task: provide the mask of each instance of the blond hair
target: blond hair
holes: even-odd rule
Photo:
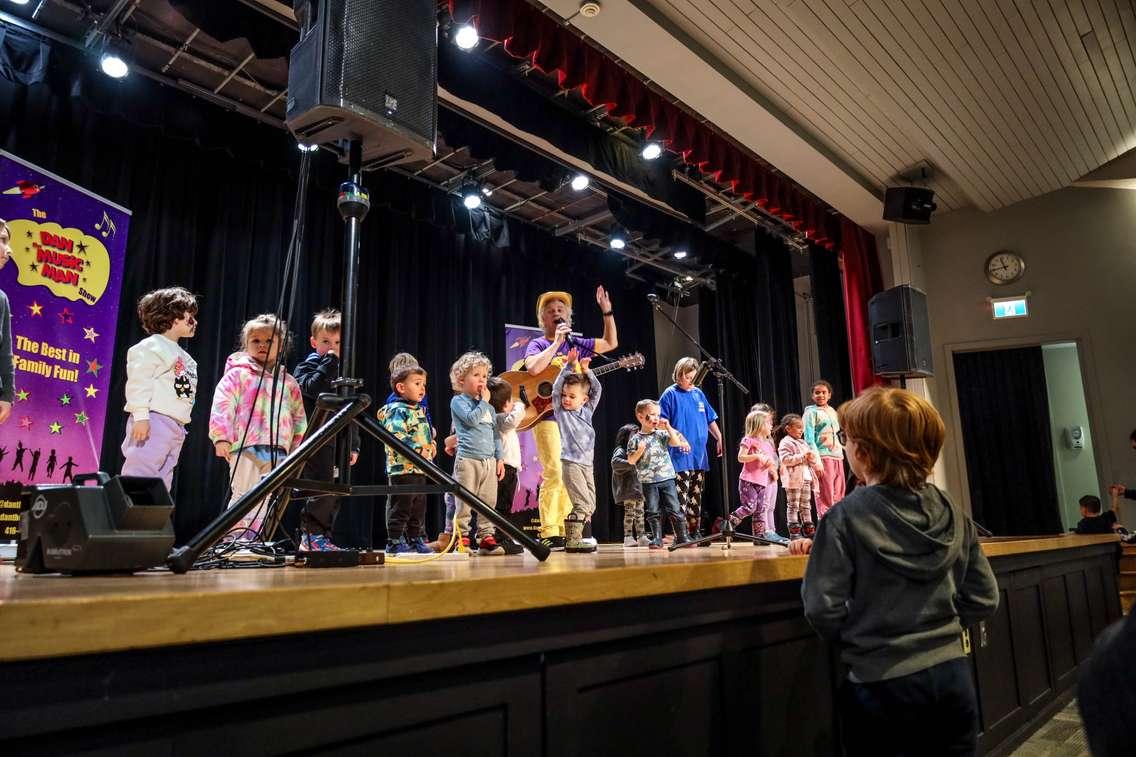
[[[863,457],[864,464],[883,484],[913,490],[922,489],[931,474],[944,442],[945,426],[941,415],[930,403],[907,390],[896,388],[872,387],[839,407],[838,416],[846,436],[856,442],[856,452]]]
[[[748,437],[760,437],[762,428],[771,417],[771,413],[763,410],[752,410],[747,415],[745,419],[745,435]]]
[[[249,320],[243,325],[240,334],[240,348],[246,352],[249,337],[253,331],[269,330],[273,331],[275,336],[280,339],[283,346],[287,328],[285,321],[274,314],[260,314]],[[278,354],[278,359],[282,356]],[[279,353],[283,352],[282,348]]]
[[[338,309],[328,308],[315,314],[311,324],[311,337],[316,337],[320,331],[326,331],[333,334],[341,332],[341,313]]]
[[[484,366],[487,374],[492,373],[492,365],[489,357],[478,351],[471,351],[463,354],[454,362],[450,370],[451,385],[454,391],[461,391],[461,381],[473,370],[478,367]]]
[[[683,357],[676,362],[672,376],[673,381],[677,383],[682,375],[689,373],[696,373],[699,367],[700,363],[696,358],[688,357]]]
[[[635,413],[637,417],[642,413],[646,412],[650,407],[658,405],[658,401],[651,399],[645,399],[638,401],[635,407]]]
[[[392,375],[403,368],[420,365],[418,361],[412,354],[405,352],[399,352],[392,357],[389,363],[389,370]]]

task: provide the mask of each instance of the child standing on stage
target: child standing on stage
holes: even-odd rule
[[[418,366],[419,362],[414,355],[406,352],[401,352],[395,354],[391,359],[388,366],[390,375],[393,375],[401,369],[411,366]],[[423,396],[419,403],[426,416],[428,423],[430,423],[432,434],[436,437],[438,432],[434,429],[427,394],[423,394]],[[400,397],[397,392],[392,390],[385,403],[396,402]]]
[[[811,494],[816,491],[820,466],[819,459],[803,440],[804,426],[802,418],[794,413],[785,416],[782,426],[786,435],[781,439],[778,449],[781,464],[780,481],[786,493],[787,503],[787,521],[791,541],[803,537],[812,538],[815,533],[811,515]]]
[[[945,429],[941,416],[928,402],[903,389],[875,387],[840,407],[843,435],[852,471],[862,483],[818,524],[815,543],[805,538],[791,543],[792,554],[810,553],[802,587],[805,616],[821,636],[834,642],[850,672],[837,697],[847,754],[895,755],[912,753],[912,746],[932,739],[939,754],[975,754],[979,721],[972,668],[962,644],[961,631],[996,612],[1000,590],[977,538],[976,526],[944,492],[927,482],[943,444]]]
[[[454,479],[488,505],[496,502],[497,484],[504,476],[501,441],[496,432],[496,415],[488,401],[490,396],[486,381],[492,368],[488,357],[479,352],[467,352],[458,358],[451,367],[450,376],[453,388],[457,393],[451,401],[451,414],[454,420],[457,439],[457,457],[454,467]],[[477,543],[479,553],[483,555],[504,554],[504,550],[497,542],[492,524],[485,518],[478,518]],[[471,506],[458,495],[456,516],[460,530],[465,534],[470,528]]]
[[[122,451],[125,459],[122,468],[122,475],[161,478],[169,491],[196,397],[197,369],[195,361],[178,343],[180,339],[194,337],[198,307],[195,296],[181,286],[150,291],[138,301],[137,313],[144,329],[149,335],[127,351],[126,410],[129,415]]]
[[[285,371],[279,359],[287,328],[285,322],[273,314],[262,314],[246,322],[241,330],[241,349],[227,357],[225,373],[215,389],[209,424],[209,436],[215,447],[215,454],[229,463],[232,495],[229,503],[230,507],[302,441],[307,423],[300,387],[295,379]],[[236,529],[237,538],[256,538],[260,533],[264,515],[259,504],[247,512]]]
[[[519,438],[516,430],[525,413],[525,404],[519,401],[512,402],[512,387],[507,381],[494,377],[489,377],[488,382],[491,404],[495,411],[496,431],[500,439],[504,466],[504,474],[497,486],[496,511],[507,518],[511,515],[513,501],[518,483],[518,474],[522,463]],[[506,555],[520,554],[524,549],[503,532],[498,532],[497,539]]]
[[[338,377],[340,362],[339,355],[340,347],[341,315],[338,310],[328,309],[315,314],[311,325],[310,343],[314,351],[296,366],[294,375],[300,387],[307,418],[312,420],[318,395],[335,391],[332,382]],[[331,540],[334,522],[340,506],[340,497],[323,493],[314,497],[307,502],[301,514],[301,533],[299,549],[303,551],[333,551],[338,549]],[[322,446],[305,464],[304,477],[313,480],[330,481],[336,476],[335,442]],[[355,465],[359,454],[359,434],[352,425],[349,438],[352,447],[350,464]]]
[[[693,385],[693,380],[699,368],[699,361],[691,357],[685,357],[677,361],[673,373],[674,383],[663,392],[659,400],[660,413],[690,444],[689,453],[672,446],[669,451],[676,473],[676,484],[691,538],[699,539],[702,520],[702,499],[706,474],[710,467],[706,448],[709,434],[715,438],[717,457],[724,453],[722,436],[717,424],[717,414],[700,388]]]
[[[644,495],[636,467],[628,461],[626,448],[631,437],[640,428],[633,424],[627,424],[618,429],[611,461],[613,502],[620,504],[624,509],[624,547],[646,547],[651,545],[644,528]]]
[[[675,544],[681,544],[690,541],[684,514],[679,503],[676,482],[676,474],[668,451],[669,447],[685,448],[689,452],[689,444],[669,423],[667,419],[661,418],[659,404],[653,400],[645,399],[637,403],[635,412],[641,428],[627,442],[627,459],[629,463],[636,465],[644,496],[647,526],[650,533],[650,549],[659,549],[663,547],[660,501],[666,517],[670,519],[675,536]]]
[[[390,384],[398,399],[384,405],[377,413],[378,421],[396,437],[410,445],[420,455],[430,461],[437,455],[432,430],[421,402],[426,393],[427,372],[416,364],[406,364],[391,375]],[[425,493],[389,494],[386,514],[387,536],[386,553],[394,555],[410,552],[429,554],[433,552],[424,539],[424,524],[427,502]],[[425,486],[430,481],[414,461],[387,447],[386,470],[390,486]]]
[[[752,534],[773,542],[785,544],[789,542],[774,531],[762,531],[765,527],[766,490],[777,478],[777,453],[771,439],[772,417],[770,413],[758,410],[748,413],[745,423],[746,436],[740,442],[737,460],[744,465],[739,476],[739,493],[741,504],[729,517],[731,524],[737,526],[746,516],[752,516]]]
[[[578,354],[575,348],[568,352],[566,361],[553,385],[552,394],[553,414],[559,428],[561,440],[561,467],[563,480],[569,494],[571,509],[564,523],[565,551],[572,553],[596,552],[596,545],[584,540],[584,524],[591,519],[596,507],[596,497],[593,465],[594,461],[595,433],[592,418],[602,393],[602,385],[589,367],[590,359],[581,361],[585,374],[576,373],[575,366]]]
[[[779,478],[766,487],[765,510],[765,531],[776,531],[776,512],[780,483]],[[776,409],[766,403],[757,403],[750,410],[761,410],[770,414],[770,423],[773,428],[777,429],[778,419]]]
[[[819,492],[817,498],[817,519],[822,519],[830,508],[842,499],[845,493],[844,456],[842,446],[838,438],[841,426],[836,410],[828,404],[833,390],[827,381],[817,380],[812,387],[812,395],[815,404],[807,406],[803,414],[804,438],[809,447],[819,457],[822,467],[819,476]]]

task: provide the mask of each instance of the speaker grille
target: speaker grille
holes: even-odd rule
[[[435,8],[434,0],[330,0],[327,9],[331,11],[324,72],[326,92],[338,93],[343,106],[355,111],[379,114],[413,133],[433,141],[436,123],[435,86],[437,66]]]

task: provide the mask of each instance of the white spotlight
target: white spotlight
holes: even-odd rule
[[[316,144],[297,143],[298,149],[302,152],[313,152],[317,151],[320,147]]]
[[[461,26],[455,34],[454,39],[455,43],[460,49],[469,50],[475,47],[480,39],[476,28],[471,24],[468,23]]]
[[[582,191],[588,187],[590,183],[589,177],[583,174],[577,174],[571,180],[570,185],[573,190],[578,192]]]
[[[103,54],[100,60],[101,71],[108,76],[115,79],[120,79],[126,76],[129,72],[129,68],[127,64],[121,57],[114,53],[109,52]]]
[[[643,147],[641,154],[642,157],[647,160],[653,160],[659,157],[662,152],[661,146],[657,143],[652,142]]]
[[[29,2],[29,0],[8,0],[12,3],[16,5],[27,5]]]
[[[688,282],[692,282],[693,281],[693,277],[689,275],[688,275],[684,277],[684,281]]]
[[[678,250],[673,253],[673,257],[678,260],[684,259],[688,256],[688,252],[684,250]]]

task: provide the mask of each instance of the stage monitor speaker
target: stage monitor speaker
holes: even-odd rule
[[[377,167],[433,158],[437,119],[437,3],[433,0],[299,0],[296,4],[299,18],[307,17],[306,26],[290,57],[285,124],[301,143],[322,144],[361,139],[364,167]]]
[[[174,543],[174,534],[171,519],[174,506],[162,479],[120,476],[112,478],[101,472],[76,476],[74,485],[37,485],[25,487],[22,493],[19,542],[16,560],[17,571],[25,573],[98,573],[133,572],[165,564]],[[84,486],[85,481],[98,481],[98,486]]]
[[[934,202],[934,192],[929,189],[918,187],[895,187],[886,189],[883,220],[909,224],[929,224],[933,211],[938,207]]]
[[[933,377],[933,366],[926,296],[923,291],[908,285],[901,285],[877,294],[869,300],[868,309],[871,336],[873,369],[877,375],[888,377]]]

